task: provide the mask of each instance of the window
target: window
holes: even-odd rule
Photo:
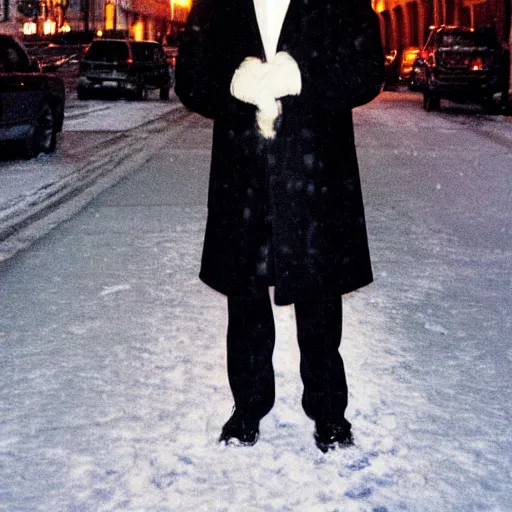
[[[134,60],[140,62],[152,62],[155,58],[155,51],[158,47],[154,44],[150,43],[132,43],[132,49]]]
[[[20,65],[20,59],[18,53],[12,48],[7,48],[5,53],[6,57],[5,62],[7,68],[11,71],[19,71]]]
[[[129,52],[128,45],[122,41],[97,41],[92,43],[87,52],[86,57],[88,60],[110,62],[121,62],[126,61],[129,57]]]
[[[450,32],[444,33],[442,37],[441,46],[446,47],[474,47],[493,46],[493,39],[489,33],[484,31],[467,32],[459,31]]]
[[[27,60],[24,54],[20,50],[13,46],[5,45],[0,47],[0,68],[4,72],[15,72],[26,71],[27,64]]]

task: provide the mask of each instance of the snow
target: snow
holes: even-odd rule
[[[178,103],[174,102],[173,103],[161,102],[157,100],[142,102],[135,102],[127,100],[120,100],[116,103],[112,104],[92,100],[85,105],[81,105],[82,108],[74,110],[71,115],[66,117],[64,125],[64,131],[97,131],[98,129],[104,131],[122,131],[134,129],[155,118],[156,115],[160,116],[182,107]],[[108,114],[115,109],[115,115]],[[152,93],[151,100],[155,93]]]
[[[40,202],[53,186],[71,175],[76,171],[77,163],[63,162],[56,163],[54,158],[41,154],[35,159],[28,161],[21,160],[1,162],[0,171],[0,177],[2,184],[0,188],[0,221],[30,208],[32,204]],[[150,101],[144,102],[132,102],[125,100],[110,102],[95,100],[81,102],[72,99],[68,101],[63,131],[67,133],[76,131],[83,132],[104,132],[117,133],[135,129],[147,122],[181,107],[174,96],[173,102],[162,102],[155,99],[155,93],[151,92]]]
[[[22,161],[5,169],[0,168],[0,177],[2,185],[0,189],[0,222],[10,217],[20,211],[27,211],[32,206],[40,202],[50,188],[60,181],[65,179],[74,172],[75,166],[68,164],[56,164],[52,159],[45,155],[40,155],[35,162]]]
[[[4,238],[4,233],[10,233],[40,206],[46,207],[51,203],[81,187],[87,186],[91,192],[91,183],[98,182],[98,175],[107,169],[106,174],[113,174],[110,168],[127,157],[127,153],[137,153],[131,135],[136,132],[139,139],[143,137],[144,124],[158,119],[168,113],[182,108],[174,94],[169,102],[158,100],[158,91],[150,91],[148,101],[142,102],[133,102],[125,100],[111,101],[93,100],[84,102],[72,97],[67,100],[63,133],[59,135],[58,151],[52,155],[41,154],[36,158],[29,161],[9,158],[0,160],[0,239]],[[10,243],[0,247],[0,261],[7,259],[27,245],[26,236],[18,240],[11,236]],[[110,154],[98,150],[101,143],[109,144]],[[136,166],[137,155],[131,158]],[[96,185],[97,193],[102,188]],[[115,150],[111,147],[117,143]]]
[[[150,162],[30,249],[0,267],[0,373],[0,509],[16,511],[298,511],[302,512],[467,511],[510,511],[512,500],[512,351],[509,344],[511,325],[511,144],[512,125],[504,117],[489,118],[452,107],[437,113],[423,113],[417,95],[389,93],[354,113],[375,278],[374,284],[344,298],[344,331],[342,347],[351,395],[347,416],[354,426],[355,447],[322,455],[313,443],[313,423],[303,414],[293,307],[275,307],[277,339],[274,359],[277,397],[274,409],[262,422],[260,440],[252,449],[219,446],[216,439],[232,408],[225,368],[225,299],[198,282],[205,207],[211,131],[210,122],[198,119],[152,157]]]

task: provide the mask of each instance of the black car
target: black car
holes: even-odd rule
[[[168,99],[170,90],[172,86],[171,74],[164,49],[161,44],[153,41],[135,41],[124,39],[96,39],[86,49],[80,61],[80,68],[77,89],[78,99],[89,99],[94,92],[103,89],[108,89],[116,91],[125,96],[138,99],[145,99],[148,89],[160,89],[160,99]]]
[[[418,47],[411,46],[411,47],[400,48],[399,50],[395,50],[385,55],[385,88],[388,89],[403,85],[408,84],[413,68],[413,64],[420,51]]]
[[[415,85],[423,91],[424,98],[423,105],[427,111],[438,109],[442,98],[446,98],[457,102],[478,102],[487,110],[492,110],[495,106],[494,95],[500,93],[503,87],[504,73],[504,67],[503,62],[504,54],[492,30],[486,29],[474,29],[455,26],[443,26],[432,30],[418,62],[416,62],[414,75]]]
[[[50,153],[55,150],[57,141],[57,133],[61,131],[63,126],[65,97],[64,83],[60,78],[52,74],[42,73],[41,67],[37,61],[29,56],[23,45],[10,35],[0,34],[0,142],[22,141],[25,155],[30,158],[36,156],[41,152]]]

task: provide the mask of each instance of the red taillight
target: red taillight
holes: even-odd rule
[[[421,59],[426,60],[428,59],[429,53],[428,51],[424,50],[423,49],[420,53],[420,55]]]
[[[129,58],[119,63],[118,68],[120,71],[127,72],[134,62],[132,58]]]
[[[470,68],[472,71],[482,71],[485,67],[483,59],[481,57],[471,59]]]

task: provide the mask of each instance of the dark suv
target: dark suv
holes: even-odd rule
[[[23,144],[25,157],[36,157],[40,152],[49,153],[53,152],[56,148],[58,132],[62,131],[64,115],[65,91],[62,79],[52,74],[41,73],[41,67],[37,60],[29,56],[24,46],[10,35],[0,34],[0,143],[18,141]]]
[[[452,26],[443,26],[432,30],[425,46],[416,65],[415,81],[423,92],[424,98],[423,105],[427,111],[439,109],[441,97],[455,101],[471,102],[479,102],[487,111],[495,108],[494,95],[502,91],[504,74],[504,54],[492,30],[484,29],[474,29]]]
[[[160,89],[160,99],[168,99],[171,86],[172,88],[171,74],[164,50],[161,44],[151,41],[137,41],[118,39],[96,39],[87,48],[80,62],[80,71],[77,86],[78,98],[84,100],[90,98],[93,92],[102,89],[113,89],[126,96],[138,99],[144,99],[147,95],[147,89]]]

